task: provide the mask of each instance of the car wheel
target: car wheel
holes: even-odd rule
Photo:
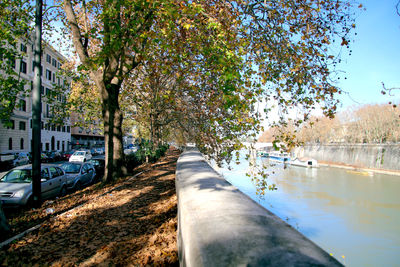
[[[67,193],[66,187],[64,186],[63,186],[60,191],[60,195],[59,193],[60,197],[61,197],[65,196]]]
[[[82,185],[80,181],[78,181],[75,186],[75,190],[81,190],[82,189]]]

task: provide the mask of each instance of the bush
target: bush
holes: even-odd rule
[[[153,149],[153,143],[150,141],[146,140],[141,143],[140,148],[137,152],[130,154],[125,156],[125,166],[129,169],[127,170],[131,170],[136,167],[145,162],[146,162],[146,158],[147,158],[149,162],[156,162],[160,157],[164,156],[169,147],[168,143],[164,145],[159,145],[157,149]]]

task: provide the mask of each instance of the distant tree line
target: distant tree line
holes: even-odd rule
[[[297,126],[289,120],[286,125],[279,127],[272,127],[263,133],[259,140],[261,142],[286,141],[291,136],[296,136],[296,141],[287,145],[290,147],[297,144],[312,143],[400,143],[400,112],[396,105],[379,104],[373,105],[364,105],[360,107],[354,108],[338,114],[335,118],[319,117],[312,117],[309,122]]]

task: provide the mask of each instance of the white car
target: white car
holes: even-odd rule
[[[69,162],[86,162],[86,161],[91,159],[92,157],[91,153],[89,151],[79,150],[74,152],[69,159]]]

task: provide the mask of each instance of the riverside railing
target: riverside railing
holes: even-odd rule
[[[194,150],[183,152],[178,161],[176,171],[176,185],[178,200],[178,241],[180,265],[185,266],[315,266],[343,266],[339,262],[292,227],[242,193],[217,173],[205,160],[200,152]]]

